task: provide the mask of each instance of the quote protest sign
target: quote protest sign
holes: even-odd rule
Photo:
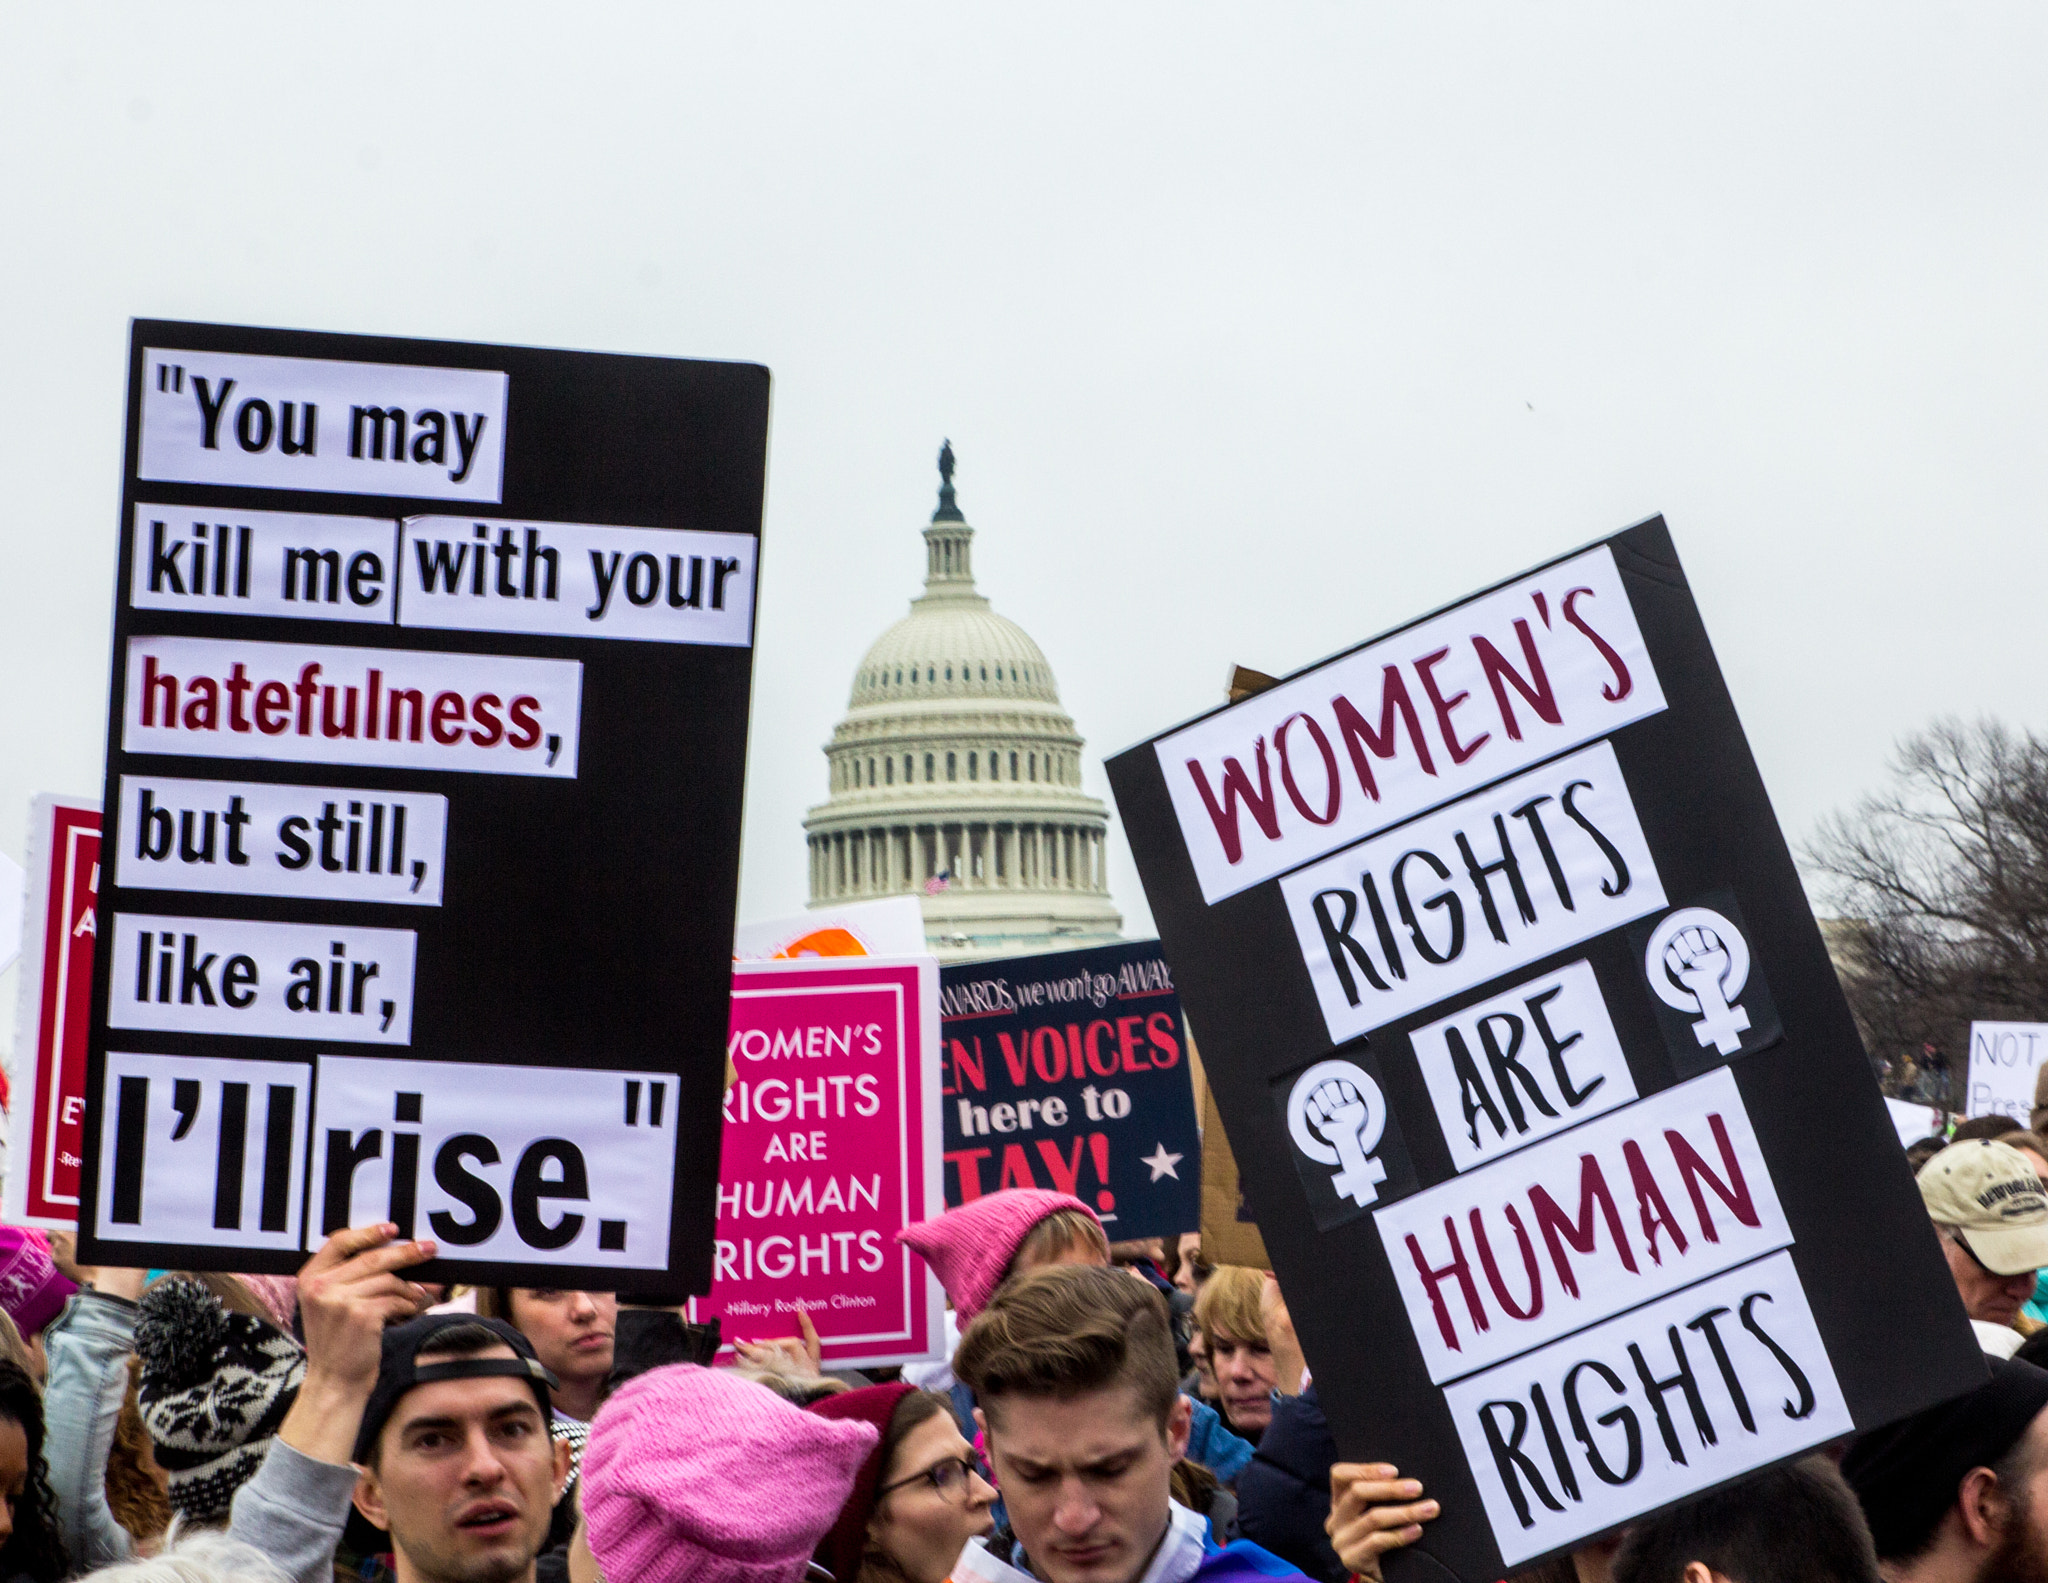
[[[755,366],[160,322],[133,325],[105,794],[106,842],[78,1154],[81,1258],[111,1264],[290,1272],[336,1226],[386,1220],[441,1244],[436,1278],[616,1288],[703,1292],[711,1277],[722,1075],[765,454],[768,374]]]
[[[925,1261],[896,1241],[896,1232],[942,1209],[939,1175],[938,967],[927,957],[735,964],[727,1052],[734,1076],[726,1091],[714,1277],[709,1295],[690,1304],[692,1321],[718,1320],[727,1343],[796,1335],[798,1309],[811,1316],[828,1367],[861,1368],[940,1357],[944,1298]]]
[[[1984,1370],[1664,524],[1653,519],[1336,656],[1111,760],[1115,795],[1255,1213],[1345,1460],[1392,1461],[1443,1504],[1418,1545],[1387,1557],[1389,1573],[1497,1578],[1667,1504],[1968,1389]]]
[[[996,1189],[1037,1187],[1072,1194],[1095,1209],[1113,1241],[1174,1236],[1200,1228],[1201,1143],[1194,1103],[1186,1030],[1173,980],[1156,941],[947,966],[941,970],[945,1084],[943,1110],[946,1203],[953,1208]]]
[[[101,816],[96,802],[45,795],[33,799],[30,818],[28,890],[17,1020],[16,1063],[10,1094],[10,1131],[4,1203],[8,1222],[64,1229],[76,1224],[86,1089],[85,1069],[94,955],[98,934]]]
[[[1993,1114],[2009,1116],[2024,1126],[2030,1125],[2040,1066],[2048,1056],[2048,1023],[1978,1021],[1970,1025],[1965,1114],[1972,1117]]]

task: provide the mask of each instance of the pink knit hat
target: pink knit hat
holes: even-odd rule
[[[1040,1222],[1061,1211],[1077,1210],[1099,1223],[1093,1210],[1074,1196],[1038,1189],[1006,1189],[985,1195],[899,1231],[896,1238],[927,1259],[952,1302],[959,1325],[964,1329],[987,1305],[1006,1276],[1022,1242]]]
[[[684,1364],[655,1369],[621,1386],[594,1419],[582,1463],[582,1501],[591,1553],[612,1583],[786,1583],[801,1580],[817,1544],[832,1527],[879,1433],[871,1423],[835,1421],[806,1413],[759,1385],[723,1371]]]
[[[59,1314],[66,1302],[79,1288],[56,1269],[44,1232],[31,1228],[0,1225],[0,1306],[14,1322],[24,1339],[32,1338]]]

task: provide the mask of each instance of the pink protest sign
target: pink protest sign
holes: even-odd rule
[[[880,1366],[941,1356],[942,1297],[923,1262],[894,1240],[897,1230],[944,1210],[939,1123],[938,969],[931,959],[851,958],[839,962],[738,963],[734,970],[713,1284],[709,1295],[691,1302],[693,1320],[720,1319],[727,1342],[795,1336],[799,1307],[812,1317],[828,1367]]]

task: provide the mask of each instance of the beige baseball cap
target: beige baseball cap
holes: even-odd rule
[[[1945,1147],[1922,1167],[1917,1180],[1928,1213],[1936,1224],[1961,1234],[1968,1250],[1989,1270],[1999,1275],[2016,1275],[2048,1267],[2048,1197],[2031,1158],[2008,1145],[1987,1140],[1970,1140]]]

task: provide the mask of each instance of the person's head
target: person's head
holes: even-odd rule
[[[1613,1583],[1879,1583],[1878,1565],[1869,1531],[1855,1495],[1826,1458],[1811,1457],[1764,1472],[1630,1526],[1613,1563]]]
[[[152,1283],[140,1301],[135,1326],[135,1350],[142,1364],[138,1397],[142,1418],[154,1444],[154,1458],[167,1475],[169,1504],[187,1523],[208,1525],[226,1522],[235,1490],[255,1475],[297,1394],[305,1369],[304,1351],[295,1340],[258,1313],[230,1306],[209,1283],[175,1274]]]
[[[47,1358],[38,1335],[33,1345],[23,1337],[14,1322],[4,1311],[0,1309],[0,1357],[15,1362],[39,1384],[45,1383],[47,1378]]]
[[[68,1575],[69,1569],[43,1457],[44,1423],[39,1391],[27,1372],[12,1361],[0,1361],[0,1576],[32,1578],[37,1583],[53,1583]]]
[[[2009,1115],[1992,1114],[1969,1118],[1957,1124],[1951,1136],[1951,1143],[1990,1140],[2003,1140],[2010,1134],[2025,1130],[2023,1123]]]
[[[106,1467],[104,1492],[115,1519],[140,1545],[159,1541],[175,1515],[168,1500],[168,1481],[154,1454],[154,1447],[140,1411],[139,1392],[140,1362],[131,1356],[128,1363],[129,1383],[122,1403]]]
[[[1204,1340],[1210,1369],[1216,1381],[1220,1406],[1231,1427],[1255,1442],[1271,1421],[1271,1395],[1277,1376],[1260,1311],[1264,1274],[1244,1266],[1218,1266],[1195,1297],[1194,1324]]]
[[[1880,1560],[1900,1583],[1938,1573],[1982,1583],[2038,1583],[2048,1576],[2048,1371],[2015,1361],[1990,1359],[1990,1379],[1972,1392],[1857,1438],[1844,1456],[1840,1469],[1859,1499]]]
[[[78,1290],[77,1284],[61,1273],[56,1266],[45,1233],[34,1228],[0,1225],[0,1309],[12,1320],[24,1340],[33,1345],[43,1328],[61,1311],[69,1297]]]
[[[1938,1133],[1916,1141],[1908,1146],[1905,1152],[1909,1168],[1916,1177],[1926,1163],[1948,1146],[1948,1140]]]
[[[559,1381],[557,1406],[574,1417],[587,1419],[613,1366],[618,1303],[613,1293],[547,1288],[492,1288],[479,1310],[513,1324],[531,1342],[539,1359]]]
[[[1197,1328],[1190,1336],[1186,1350],[1195,1370],[1197,1391],[1202,1401],[1213,1406],[1219,1402],[1220,1396],[1213,1368],[1210,1363],[1205,1339]]]
[[[871,1423],[881,1437],[857,1476],[854,1488],[818,1555],[840,1583],[944,1583],[967,1540],[991,1532],[996,1492],[987,1482],[945,1396],[897,1383],[856,1390],[814,1404],[811,1411],[829,1419]]]
[[[599,1577],[617,1583],[800,1583],[816,1548],[844,1508],[856,1477],[880,1439],[875,1425],[805,1411],[726,1371],[679,1363],[652,1370],[625,1383],[608,1399],[593,1422],[582,1465],[583,1525],[569,1555],[570,1578],[580,1583]]]
[[[353,1496],[356,1508],[370,1523],[389,1532],[405,1583],[509,1583],[529,1576],[570,1471],[570,1448],[551,1437],[549,1380],[526,1338],[504,1322],[461,1315],[429,1315],[386,1330],[379,1378],[365,1410],[354,1459],[363,1467]]]
[[[1188,1232],[1180,1234],[1176,1249],[1177,1264],[1170,1276],[1177,1288],[1191,1295],[1195,1294],[1211,1272],[1212,1266],[1203,1258],[1200,1232]]]
[[[1187,1446],[1193,1407],[1178,1390],[1169,1313],[1160,1293],[1116,1270],[1059,1266],[1034,1272],[1006,1285],[964,1335],[954,1358],[955,1374],[974,1391],[991,1459],[1012,1523],[1035,1575],[1049,1583],[1129,1583],[1140,1574],[1165,1534],[1170,1517],[1170,1471]]]
[[[1061,1263],[1108,1265],[1110,1247],[1095,1214],[1076,1197],[1035,1189],[1007,1189],[982,1196],[900,1231],[897,1238],[922,1256],[937,1275],[963,1329],[981,1312],[1004,1281],[1015,1275]]]
[[[1953,1278],[1970,1319],[2009,1327],[2033,1292],[2036,1270],[2048,1265],[2048,1198],[2031,1157],[2001,1142],[1976,1140],[1951,1145],[1927,1163],[1916,1179],[1929,1214],[1939,1233]]]
[[[2028,1130],[2008,1133],[1996,1140],[2020,1152],[2030,1160],[2038,1176],[2048,1181],[2048,1139],[2044,1139],[2041,1134]]]
[[[289,1583],[288,1575],[263,1552],[218,1530],[183,1530],[151,1557],[94,1570],[90,1575],[92,1583]]]
[[[1036,1221],[1018,1245],[1005,1274],[1012,1276],[1059,1265],[1107,1266],[1113,1263],[1112,1251],[1097,1217],[1083,1206],[1057,1208]]]

